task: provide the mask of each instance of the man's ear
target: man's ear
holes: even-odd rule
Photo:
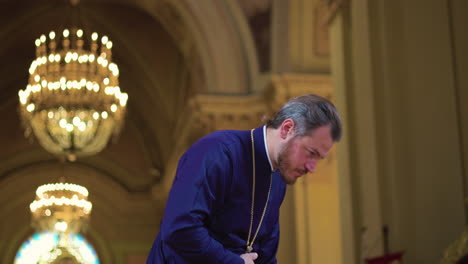
[[[293,135],[295,132],[295,125],[294,120],[293,120],[289,118],[285,120],[284,120],[280,127],[280,136],[282,139],[286,139],[288,135],[288,134]]]

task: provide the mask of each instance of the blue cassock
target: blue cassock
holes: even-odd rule
[[[147,260],[147,264],[175,263],[180,264],[190,263],[199,264],[245,264],[239,256],[245,252],[251,217],[252,187],[252,152],[250,131],[223,130],[215,132],[197,141],[180,159],[176,175],[168,199],[160,229]],[[272,188],[265,216],[253,247],[253,251],[259,254],[256,264],[276,263],[276,256],[279,240],[279,210],[285,194],[286,186],[277,170],[272,176]],[[257,229],[265,204],[269,189],[271,169],[266,153],[263,126],[254,130],[256,169],[256,181],[254,215],[251,239]]]

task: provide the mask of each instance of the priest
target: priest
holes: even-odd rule
[[[315,95],[305,95],[293,99],[286,103],[271,120],[261,127],[246,131],[225,130],[212,133],[204,137],[191,146],[180,159],[174,181],[169,195],[160,229],[147,260],[147,264],[175,263],[180,264],[198,263],[209,264],[265,264],[276,263],[276,257],[279,241],[279,218],[280,206],[284,198],[287,184],[292,184],[300,177],[309,172],[313,172],[319,160],[324,159],[332,147],[341,138],[341,121],[335,106],[325,98]]]

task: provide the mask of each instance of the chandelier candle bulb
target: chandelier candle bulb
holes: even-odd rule
[[[48,37],[42,35],[35,40],[36,52],[36,59],[32,61],[29,71],[30,76],[26,88],[18,93],[20,103],[19,110],[23,124],[27,131],[32,131],[40,144],[50,153],[73,160],[78,156],[86,156],[93,155],[101,151],[107,144],[112,135],[118,135],[123,125],[128,97],[126,93],[120,91],[119,84],[119,70],[117,64],[112,61],[112,41],[106,36],[100,37],[95,31],[90,37],[81,29],[65,29],[61,34],[57,34],[53,31],[49,32]],[[76,119],[76,113],[80,113],[79,119]],[[33,133],[25,133],[31,136]]]

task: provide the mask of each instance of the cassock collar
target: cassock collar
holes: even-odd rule
[[[266,142],[264,138],[265,137],[264,133],[266,132],[263,126],[255,129],[254,132],[255,153],[256,165],[257,170],[266,171],[272,171],[270,163],[269,158],[266,151],[266,145],[265,147]]]
[[[267,142],[267,137],[266,130],[267,128],[265,124],[263,127],[264,142],[266,154],[269,162],[272,173],[274,170],[272,164],[271,158],[269,154]]]

